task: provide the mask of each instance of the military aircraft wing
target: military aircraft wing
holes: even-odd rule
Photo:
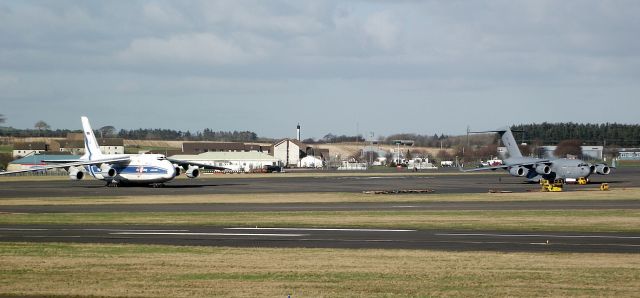
[[[481,167],[469,169],[466,169],[460,168],[460,171],[465,172],[472,172],[490,170],[505,169],[509,167],[508,165],[499,165],[501,166],[485,167]]]
[[[553,161],[546,159],[541,159],[539,160],[522,162],[510,163],[505,164],[497,166],[489,167],[482,167],[470,169],[461,169],[462,172],[469,172],[482,171],[489,170],[506,169],[512,167],[516,167],[520,166],[523,167],[528,168],[532,166],[542,164],[551,165]]]
[[[39,171],[52,169],[63,168],[67,168],[79,166],[90,165],[108,164],[129,162],[130,158],[128,155],[124,157],[106,158],[91,160],[82,160],[69,162],[67,159],[67,163],[62,163],[54,165],[38,166],[27,169],[21,170],[10,171],[0,172],[0,175],[4,175],[20,173],[29,172]],[[48,160],[44,162],[49,162]]]

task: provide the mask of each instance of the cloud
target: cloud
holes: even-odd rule
[[[258,49],[245,49],[233,41],[224,39],[212,33],[190,33],[188,34],[174,35],[167,38],[145,38],[133,40],[127,48],[116,55],[118,59],[127,63],[136,64],[146,63],[175,64],[184,64],[197,65],[204,64],[208,65],[239,64],[248,63],[260,59],[264,54]]]
[[[377,46],[385,50],[392,50],[398,46],[399,30],[392,17],[389,13],[383,12],[371,14],[364,22],[363,29],[365,33],[373,42]]]

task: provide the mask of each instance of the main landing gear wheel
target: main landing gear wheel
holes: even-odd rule
[[[118,187],[119,185],[118,181],[116,180],[110,180],[112,181],[107,181],[106,185],[104,186],[111,187]]]

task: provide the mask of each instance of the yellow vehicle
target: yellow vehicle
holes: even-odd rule
[[[577,184],[582,185],[586,185],[588,182],[586,178],[582,177],[581,177],[577,179]]]
[[[542,179],[544,180],[540,180],[541,187],[541,191],[546,192],[561,192],[563,189],[563,181],[560,179],[555,180],[552,184],[550,181],[546,180]]]

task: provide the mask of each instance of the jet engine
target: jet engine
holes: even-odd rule
[[[72,180],[82,180],[84,177],[84,172],[77,168],[78,167],[73,167],[68,170],[69,172],[69,178]]]
[[[179,166],[174,164],[175,171],[175,175],[176,177],[180,175],[182,172],[182,168]]]
[[[520,177],[524,176],[528,174],[528,169],[525,168],[520,166],[516,166],[518,167],[512,167],[509,169],[509,173],[514,176],[518,176]]]
[[[100,166],[101,172],[102,174],[103,172],[103,176],[108,178],[112,178],[116,176],[117,172],[115,169],[110,166],[106,164],[104,164]]]
[[[547,175],[551,173],[551,167],[545,164],[537,164],[535,167],[535,171],[539,174],[543,175]]]
[[[595,167],[594,172],[601,175],[606,175],[610,174],[611,170],[606,164],[596,164]]]
[[[197,166],[195,167],[189,167],[185,173],[188,178],[195,178],[199,177],[200,173],[200,171],[198,167]]]

